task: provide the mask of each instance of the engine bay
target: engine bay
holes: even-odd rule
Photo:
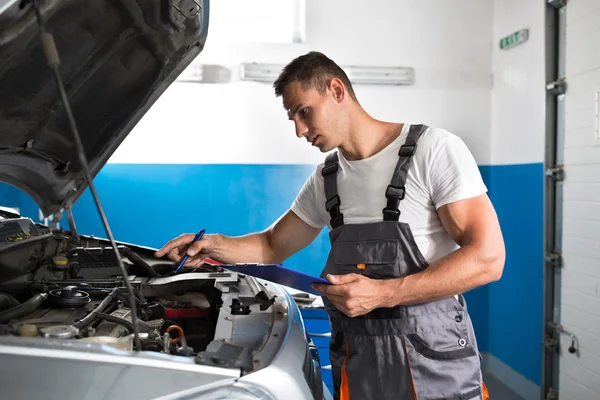
[[[253,354],[265,345],[277,314],[274,310],[275,296],[254,278],[223,270],[218,264],[206,263],[200,268],[174,274],[175,262],[153,258],[153,249],[118,243],[118,248],[135,295],[135,304],[130,303],[126,287],[112,247],[107,241],[35,224],[28,218],[0,219],[0,335],[76,341],[110,346],[120,350],[159,352],[174,356],[194,357],[196,363],[239,368],[250,371],[253,367]],[[265,327],[251,334],[245,333],[237,338],[232,325],[233,317],[241,329],[245,318],[255,326]],[[137,309],[139,335],[141,348],[136,348],[133,331],[132,307]]]

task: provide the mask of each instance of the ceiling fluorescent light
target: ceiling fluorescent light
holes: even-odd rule
[[[281,72],[284,67],[283,65],[275,64],[244,63],[240,65],[240,79],[248,81],[269,82],[274,82],[277,78]]]
[[[379,67],[349,66],[343,68],[351,82],[357,84],[391,85],[413,85],[415,79],[414,68],[410,67]]]
[[[293,4],[293,24],[292,43],[304,43],[306,36],[306,0],[292,0]]]
[[[191,64],[176,78],[176,82],[200,83],[203,82],[204,68],[203,64]]]

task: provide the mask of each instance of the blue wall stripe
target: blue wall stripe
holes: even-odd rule
[[[277,219],[291,204],[297,192],[315,167],[306,165],[179,165],[107,164],[96,177],[95,184],[116,240],[154,247],[160,247],[169,240],[185,232],[195,233],[201,228],[228,235],[240,235],[265,229]],[[286,266],[317,274],[325,262],[329,247],[328,236],[324,229],[312,245],[292,257],[286,262]],[[101,237],[106,236],[89,190],[86,190],[72,209],[79,233],[91,234]],[[37,219],[38,207],[27,195],[21,194],[21,213]],[[68,229],[68,223],[64,217],[60,225]]]
[[[11,186],[6,184],[0,183],[0,206],[15,208],[20,206],[20,201],[21,191]]]
[[[489,328],[488,324],[489,302],[489,290],[487,286],[483,287],[480,287],[465,293],[464,295],[467,305],[467,309],[471,318],[476,335],[478,348],[480,352],[489,352]]]
[[[499,218],[506,246],[507,256],[502,279],[489,285],[488,332],[488,349],[493,355],[536,384],[541,385],[541,367],[543,324],[544,212],[544,176],[542,163],[531,164],[496,166],[491,167],[491,198]]]
[[[265,229],[287,209],[314,167],[309,165],[183,165],[107,164],[98,175],[95,182],[112,229],[117,240],[155,247],[184,232],[195,232],[200,228],[229,235],[240,235]],[[488,351],[536,384],[540,384],[542,322],[543,214],[543,164],[534,164],[499,166],[481,166],[480,170],[501,223],[507,250],[507,259],[503,276],[500,281],[465,294],[481,351]],[[313,274],[319,274],[326,261],[329,245],[327,230],[323,230],[314,243],[285,262],[286,266]],[[73,209],[78,229],[82,233],[106,237],[90,194],[87,190]],[[38,208],[27,195],[0,185],[0,199],[9,203],[18,201],[22,214],[37,220]],[[69,228],[64,218],[61,226]]]

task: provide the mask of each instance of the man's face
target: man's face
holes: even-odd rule
[[[295,81],[289,84],[284,91],[283,96],[283,103],[290,120],[294,121],[296,131],[296,135],[300,138],[304,138],[314,146],[319,148],[321,152],[327,152],[339,146],[343,137],[342,130],[342,113],[341,104],[336,100],[333,92],[329,89],[321,94],[316,89],[310,88],[305,90],[300,82]]]

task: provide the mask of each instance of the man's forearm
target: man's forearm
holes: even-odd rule
[[[288,211],[265,231],[234,237],[217,234],[205,236],[211,241],[212,247],[208,252],[209,257],[224,263],[282,263],[288,258],[310,244],[317,236],[321,230],[308,225],[292,212]]]
[[[504,250],[500,249],[483,254],[481,250],[475,246],[465,246],[439,260],[422,272],[401,278],[385,281],[386,306],[391,307],[398,305],[405,305],[416,304],[445,298],[468,291],[499,279],[502,273],[504,262]]]
[[[274,253],[270,246],[267,233],[261,232],[235,237],[231,237],[219,234],[206,235],[214,244],[214,248],[210,253],[209,257],[219,262],[228,264],[239,263],[274,263],[276,262]]]

